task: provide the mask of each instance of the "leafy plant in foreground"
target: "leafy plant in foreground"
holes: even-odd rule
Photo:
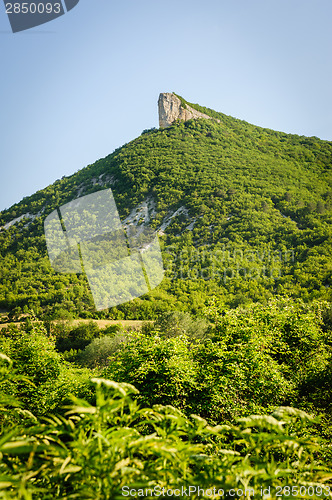
[[[290,408],[280,408],[269,416],[253,416],[239,420],[236,425],[209,426],[205,420],[195,415],[188,418],[173,407],[157,405],[152,408],[140,408],[131,396],[139,391],[129,384],[95,378],[91,380],[96,388],[96,406],[77,399],[64,417],[50,416],[28,427],[23,425],[3,432],[0,442],[0,451],[2,459],[0,466],[0,498],[20,500],[38,499],[49,500],[54,498],[104,500],[123,498],[122,489],[126,486],[137,489],[172,488],[193,485],[208,488],[215,487],[227,490],[237,487],[265,488],[287,484],[300,485],[323,485],[332,477],[325,468],[314,460],[314,452],[319,449],[319,444],[308,437],[298,437],[298,433],[312,421],[311,417],[303,412]],[[245,498],[252,498],[249,493]]]

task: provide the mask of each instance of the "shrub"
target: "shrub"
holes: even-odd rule
[[[46,330],[41,324],[34,324],[31,331],[25,331],[22,329],[12,329],[8,332],[10,336],[4,334],[0,339],[0,349],[14,361],[18,373],[30,377],[31,381],[38,386],[49,380],[56,379],[60,373],[61,363],[60,355],[55,350],[55,343],[53,338],[46,335]]]
[[[56,347],[61,352],[72,349],[77,350],[81,350],[85,348],[94,338],[98,338],[100,335],[100,331],[97,324],[93,321],[89,321],[88,323],[81,323],[77,326],[73,328],[69,329],[65,329],[60,332],[57,336]]]
[[[193,319],[189,313],[178,311],[174,312],[168,312],[161,315],[158,318],[155,322],[155,327],[164,338],[170,338],[185,334],[191,341],[203,338],[207,332],[209,324],[206,319],[202,318]]]
[[[80,357],[81,362],[86,365],[92,367],[99,366],[103,366],[108,364],[108,358],[115,355],[127,342],[127,336],[124,334],[119,334],[113,337],[105,336],[101,338],[97,338],[92,341],[84,350],[81,354]]]
[[[103,372],[103,376],[114,379],[119,382],[128,382],[134,384],[140,390],[139,401],[146,405],[159,404],[171,404],[183,410],[191,411],[190,402],[190,394],[195,385],[196,367],[188,348],[189,342],[185,335],[174,338],[162,339],[157,335],[146,337],[142,333],[136,332],[128,336],[128,343],[111,358],[109,365]]]

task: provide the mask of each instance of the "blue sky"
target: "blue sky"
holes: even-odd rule
[[[164,2],[153,0],[80,0],[79,4],[64,16],[37,28],[15,34],[11,33],[4,6],[0,3],[0,62],[1,66],[0,151],[0,210],[8,207],[65,175],[69,175],[109,153],[138,136],[144,129],[158,126],[157,101],[160,92],[175,91],[189,100],[258,125],[282,131],[332,140],[332,59],[331,0],[189,0],[171,0]]]

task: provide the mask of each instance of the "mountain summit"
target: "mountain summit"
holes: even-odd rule
[[[161,93],[159,97],[158,103],[159,117],[159,124],[160,128],[168,127],[178,120],[183,121],[187,121],[191,119],[203,118],[211,120],[213,118],[197,110],[192,107],[182,98],[173,93]],[[221,120],[216,119],[217,123]]]

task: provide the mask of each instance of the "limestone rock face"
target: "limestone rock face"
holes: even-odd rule
[[[159,117],[159,124],[160,128],[165,128],[170,126],[174,121],[179,120],[185,121],[198,118],[212,119],[211,117],[192,108],[189,105],[183,106],[180,99],[172,93],[161,93],[159,97],[158,103]],[[219,122],[221,120],[215,120]]]

